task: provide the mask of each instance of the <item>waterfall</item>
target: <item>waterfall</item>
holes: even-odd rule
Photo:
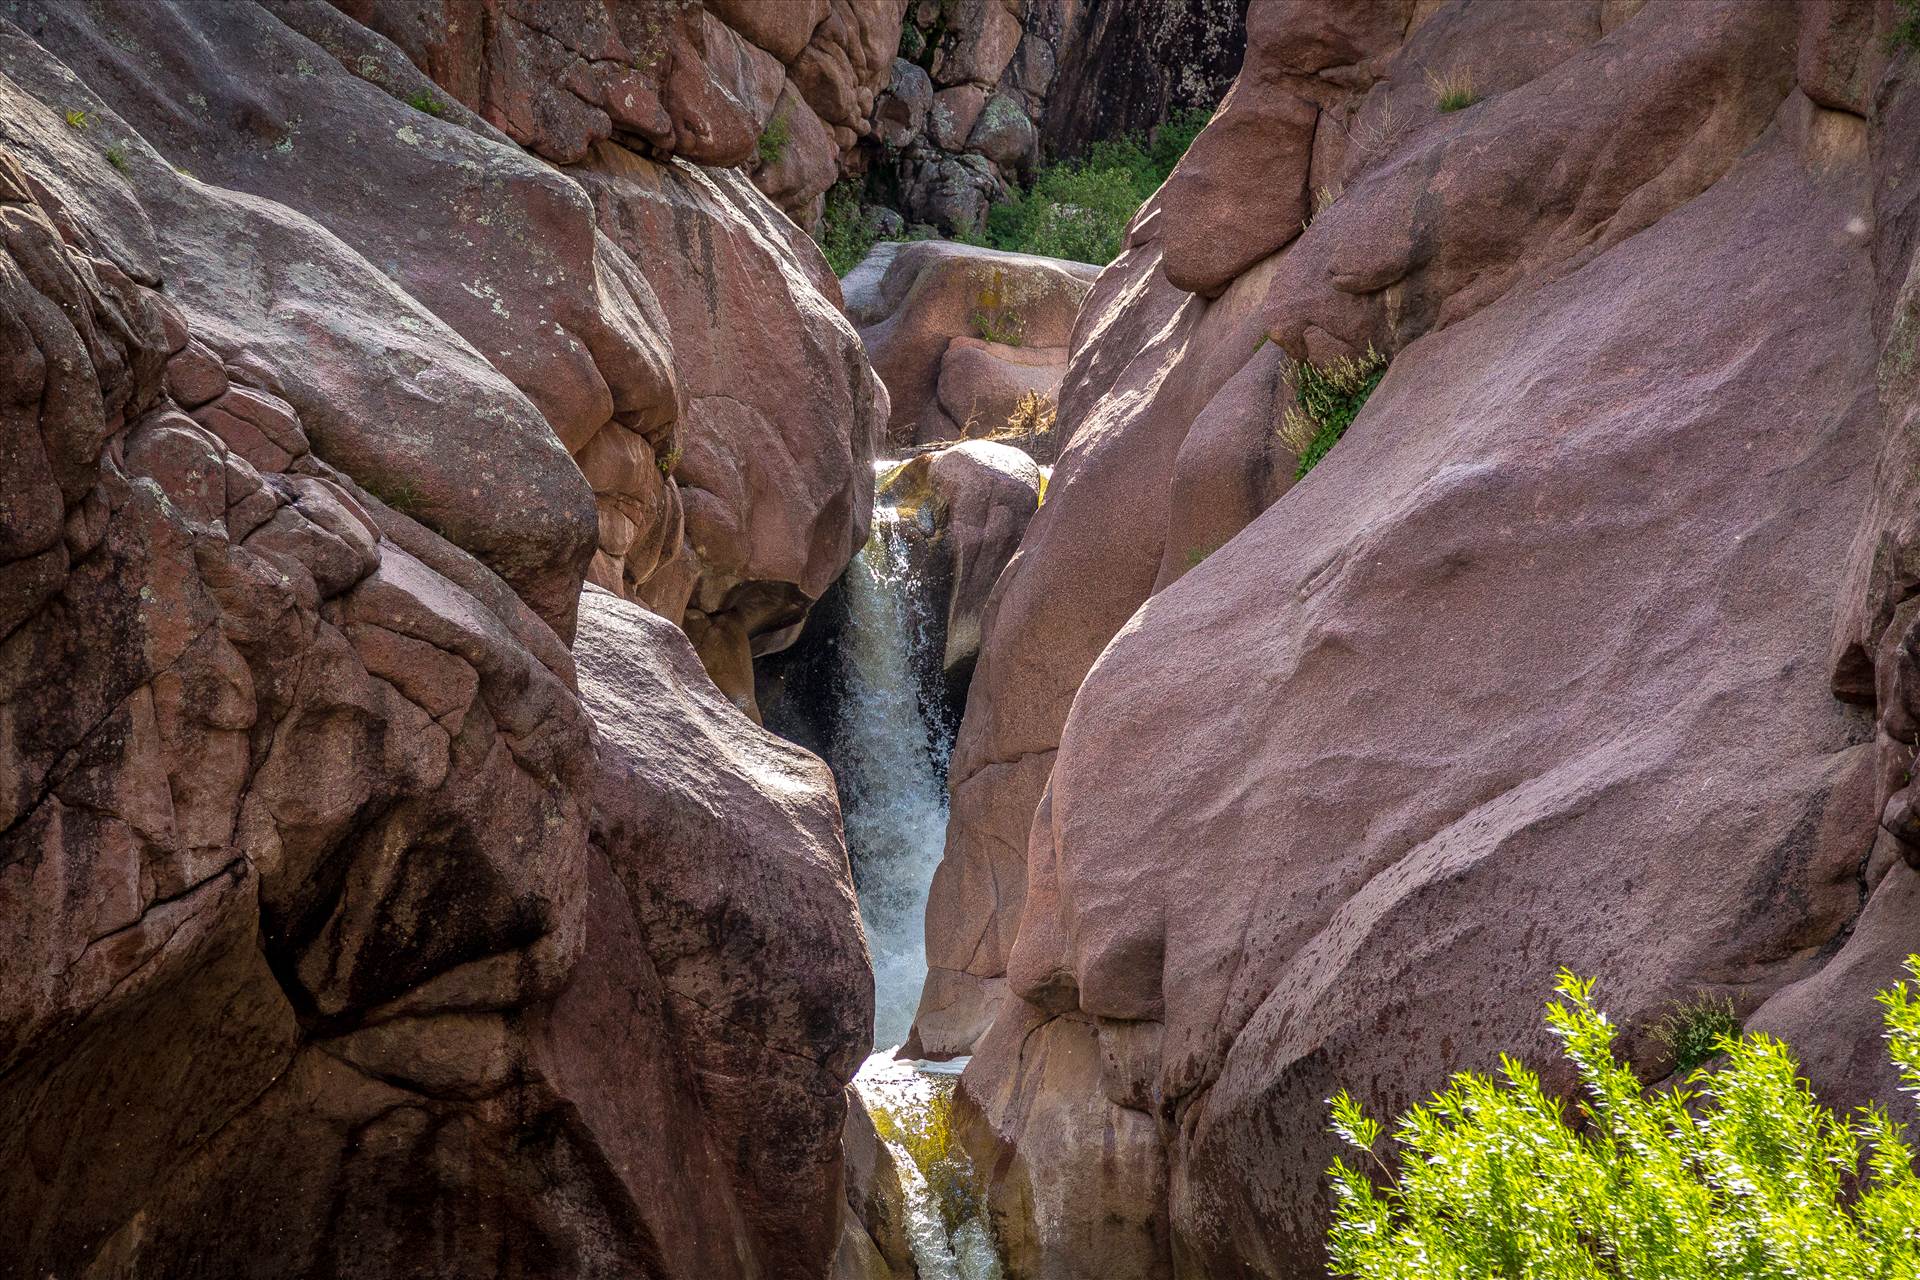
[[[874,969],[876,990],[875,1047],[900,1045],[910,1027],[926,971],[923,914],[933,873],[941,857],[947,819],[945,768],[952,735],[920,679],[929,640],[925,603],[916,600],[901,512],[882,506],[874,511],[871,538],[845,574],[847,621],[840,648],[840,733],[834,760],[842,799],[846,836]]]
[[[870,539],[843,576],[844,610],[833,677],[836,699],[830,756],[840,793],[847,843],[875,976],[875,1049],[854,1082],[894,1160],[905,1210],[905,1226],[920,1280],[999,1280],[1002,1272],[974,1172],[951,1127],[952,1073],[896,1060],[892,1050],[907,1038],[925,975],[924,912],[932,877],[942,854],[947,820],[946,766],[953,739],[940,681],[944,593],[916,580],[911,549],[914,537],[931,533],[927,508],[904,510],[882,503],[873,512]],[[879,463],[877,476],[898,464]]]

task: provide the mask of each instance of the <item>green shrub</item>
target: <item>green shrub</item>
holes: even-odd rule
[[[1862,1109],[1847,1121],[1817,1103],[1785,1043],[1762,1035],[1723,1039],[1724,1065],[1692,1073],[1685,1088],[1648,1092],[1613,1051],[1616,1029],[1592,1002],[1593,983],[1562,971],[1545,1019],[1577,1073],[1581,1091],[1577,1120],[1518,1059],[1503,1057],[1498,1078],[1466,1072],[1399,1120],[1391,1139],[1400,1150],[1396,1175],[1378,1152],[1384,1131],[1344,1090],[1332,1102],[1334,1133],[1365,1156],[1374,1173],[1337,1159],[1330,1170],[1336,1206],[1328,1241],[1332,1274],[1370,1280],[1849,1280],[1920,1276],[1920,1190],[1903,1130],[1878,1109]],[[1909,1090],[1920,1089],[1920,1001],[1904,980],[1880,995],[1893,1059]],[[1909,958],[1909,971],[1920,977],[1920,957]]]
[[[1702,995],[1689,1002],[1675,1004],[1652,1029],[1653,1036],[1672,1056],[1676,1070],[1689,1071],[1719,1055],[1723,1042],[1737,1038],[1742,1030],[1730,999]]]
[[[862,261],[879,238],[866,224],[862,215],[859,184],[852,179],[843,179],[828,190],[825,199],[821,231],[816,239],[836,276],[844,276]]]
[[[1920,0],[1895,0],[1897,14],[1895,23],[1888,36],[1889,50],[1896,52],[1902,49],[1920,49]]]
[[[1137,135],[1092,144],[1084,158],[1041,168],[1028,191],[1017,191],[990,209],[985,236],[977,239],[992,247],[1101,264],[1109,263],[1122,249],[1125,228],[1143,203],[1158,189],[1211,116],[1207,111],[1187,111],[1168,120],[1148,138]]]
[[[1296,376],[1296,403],[1284,411],[1278,430],[1281,439],[1298,457],[1295,480],[1305,477],[1342,437],[1381,380],[1387,367],[1387,358],[1370,347],[1363,356],[1337,359],[1325,365],[1299,364]]]
[[[117,170],[125,172],[127,168],[127,159],[124,151],[119,145],[110,145],[103,150],[104,157],[109,164]]]
[[[407,105],[416,110],[437,118],[443,117],[446,109],[444,104],[432,93],[423,89],[415,92],[406,99]]]
[[[1044,170],[1029,193],[1017,193],[989,210],[986,240],[991,247],[1105,265],[1119,255],[1127,225],[1144,200],[1131,176],[1121,169],[1101,169],[1070,163]]]
[[[781,112],[771,119],[757,139],[756,150],[759,162],[763,166],[777,163],[784,154],[791,139],[791,124],[788,116]]]
[[[67,109],[64,114],[65,123],[73,129],[84,131],[90,128],[92,124],[92,117],[88,112],[82,109]]]

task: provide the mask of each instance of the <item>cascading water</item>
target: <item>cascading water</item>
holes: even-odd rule
[[[941,855],[947,818],[945,768],[952,735],[921,686],[914,659],[929,645],[924,607],[916,608],[906,540],[899,510],[885,505],[874,510],[871,537],[845,576],[847,619],[840,650],[840,729],[833,761],[841,794],[846,836],[875,972],[877,1049],[898,1046],[907,1037],[926,970],[923,915],[931,880]]]
[[[925,509],[907,513],[883,502],[873,513],[871,538],[843,577],[846,615],[839,646],[837,724],[831,758],[841,794],[846,836],[876,977],[875,1051],[854,1081],[897,1165],[918,1280],[999,1280],[1002,1272],[965,1152],[950,1134],[951,1066],[935,1068],[896,1060],[892,1051],[907,1038],[926,970],[923,918],[931,880],[942,853],[947,818],[946,769],[953,731],[925,674],[938,668],[932,622],[941,612],[917,594],[906,521],[927,518]]]

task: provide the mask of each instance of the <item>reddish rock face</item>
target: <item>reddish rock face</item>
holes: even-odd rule
[[[1064,370],[1067,340],[1097,269],[1087,264],[937,241],[880,245],[845,283],[848,313],[888,391],[892,414],[887,437],[897,445],[938,442],[1000,430],[1023,392],[1037,389],[1052,399]]]
[[[684,624],[718,683],[753,715],[751,655],[784,648],[816,600],[865,541],[872,502],[872,464],[887,411],[887,392],[864,357],[858,337],[803,265],[832,280],[816,247],[734,171],[702,171],[647,161],[619,147],[602,146],[578,176],[591,193],[602,229],[611,242],[640,263],[664,314],[686,409],[674,437],[680,453],[673,471],[685,525],[686,569],[638,583],[635,593],[661,614]]]
[[[370,82],[406,70],[374,37],[321,6],[250,6],[159,6],[130,70],[98,9],[50,5],[27,16],[64,61],[0,20],[0,471],[0,1111],[0,1274],[824,1277],[841,1242],[843,1089],[871,1038],[871,988],[830,779],[818,761],[754,728],[709,682],[684,635],[633,603],[579,592],[596,525],[572,446],[609,512],[630,516],[617,564],[630,572],[653,529],[668,568],[687,563],[677,495],[651,452],[680,425],[681,372],[666,363],[666,315],[581,188],[448,107],[446,121],[402,106]],[[791,283],[795,348],[843,354],[833,387],[877,386],[770,206],[743,186],[682,228],[744,238]],[[343,183],[385,173],[407,202],[382,225]],[[873,399],[819,428],[854,439],[885,410]],[[528,234],[578,253],[535,266],[507,248]],[[848,512],[815,520],[819,543],[854,536]],[[226,52],[185,66],[161,55],[190,48]]]
[[[1024,1274],[1046,1276],[1321,1275],[1326,1098],[1346,1085],[1381,1112],[1502,1051],[1556,1057],[1538,1023],[1554,968],[1601,977],[1631,1053],[1653,1078],[1669,1069],[1645,1030],[1670,1000],[1723,992],[1755,1026],[1788,1034],[1834,1101],[1892,1100],[1870,992],[1912,948],[1905,763],[1914,101],[1903,64],[1884,68],[1847,7],[1562,5],[1483,27],[1484,14],[1460,4],[1423,10],[1411,27],[1379,21],[1387,8],[1255,5],[1248,76],[1267,72],[1318,112],[1309,155],[1280,130],[1250,129],[1193,151],[1094,287],[1060,397],[1070,439],[1012,569],[1001,576],[953,763],[953,823],[927,917],[931,973],[916,1032],[929,1050],[973,1053],[966,1126]],[[1342,442],[1301,483],[1271,428],[1291,398],[1292,364],[1373,346],[1393,365]],[[1235,184],[1269,180],[1257,152],[1336,197],[1292,238],[1263,243],[1264,223],[1210,266],[1183,213]],[[1481,100],[1441,113],[1426,72],[1470,68]],[[1818,105],[1872,84],[1873,121]],[[1247,77],[1215,126],[1269,106]]]
[[[406,0],[331,0],[335,7],[394,42],[413,63],[463,104],[529,150],[560,165],[581,162],[596,144],[614,140],[644,154],[680,156],[694,163],[729,167],[755,161],[762,190],[807,226],[818,220],[821,194],[839,177],[841,155],[870,130],[874,97],[887,86],[906,0],[563,0],[432,0],[425,6]],[[772,128],[807,161],[797,167],[757,153]]]
[[[55,3],[27,11],[43,41],[108,97],[118,126],[143,127],[132,161],[169,213],[155,224],[159,250],[196,324],[219,340],[171,366],[182,404],[219,421],[224,436],[258,427],[244,415],[196,408],[222,391],[220,361],[264,360],[280,370],[278,391],[303,415],[319,453],[498,569],[565,637],[580,574],[681,621],[690,598],[700,614],[685,619],[715,675],[750,706],[749,650],[775,645],[864,539],[877,386],[869,369],[845,352],[856,340],[833,312],[831,276],[817,248],[740,178],[646,161],[617,143],[601,142],[591,169],[565,173],[518,149],[452,98],[464,83],[443,61],[418,53],[431,82],[384,41],[323,4],[157,6],[142,38],[153,66],[125,64],[104,11]],[[265,262],[208,251],[237,222],[250,237],[272,235],[298,260],[326,263],[339,289],[368,297],[360,308],[320,317],[275,305],[284,284]],[[496,13],[487,84],[500,85],[515,33],[545,48],[554,38]],[[221,188],[282,202],[325,226],[338,241],[258,215]],[[678,220],[622,212],[617,173],[672,194],[655,202]],[[714,420],[712,393],[724,384],[758,420],[750,430]],[[715,339],[706,289],[736,300],[738,341]],[[396,413],[436,442],[416,450],[386,427]],[[709,257],[654,248],[697,239],[718,249]],[[470,37],[426,22],[412,36]],[[393,376],[370,383],[361,371],[384,361]],[[466,339],[445,341],[422,307]],[[231,60],[196,56],[205,47],[233,47]],[[581,39],[600,28],[576,14]],[[278,466],[276,452],[246,455]]]
[[[848,1114],[845,1087],[872,1043],[872,985],[830,772],[821,760],[752,725],[714,688],[680,632],[637,605],[592,590],[583,599],[579,659],[583,701],[599,729],[593,834],[642,936],[664,994],[665,1033],[678,1038],[712,1141],[747,1229],[741,1249],[771,1275],[821,1275],[840,1245],[840,1136]],[[700,1252],[672,1255],[691,1275],[699,1274]],[[643,1193],[673,1200],[684,1193],[657,1182]],[[656,1144],[644,1131],[628,1131],[634,1148]]]

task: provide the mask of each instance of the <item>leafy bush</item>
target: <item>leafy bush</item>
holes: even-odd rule
[[[1285,410],[1278,431],[1279,437],[1299,457],[1294,478],[1303,478],[1342,437],[1381,380],[1387,366],[1387,358],[1370,347],[1363,356],[1338,359],[1324,365],[1300,364],[1296,376],[1296,404]]]
[[[1676,1070],[1689,1071],[1718,1055],[1724,1041],[1738,1037],[1741,1027],[1730,1000],[1702,995],[1690,1002],[1677,1004],[1652,1028],[1653,1037],[1666,1048],[1673,1058]]]
[[[829,189],[825,198],[822,227],[817,241],[836,276],[844,276],[863,260],[879,238],[863,221],[859,185],[851,179],[842,179]]]
[[[406,99],[407,105],[418,111],[437,118],[443,117],[446,109],[444,104],[430,92],[423,89],[415,92]]]
[[[1066,163],[1043,171],[1028,194],[1017,193],[989,210],[986,240],[996,248],[1105,265],[1119,255],[1126,226],[1145,199],[1128,173],[1119,169],[1098,169]]]
[[[1648,1092],[1612,1051],[1616,1029],[1592,1002],[1593,983],[1563,971],[1545,1020],[1577,1071],[1581,1092],[1577,1125],[1522,1062],[1503,1056],[1499,1078],[1465,1072],[1398,1122],[1391,1140],[1402,1150],[1396,1176],[1377,1152],[1384,1130],[1344,1091],[1332,1100],[1333,1131],[1377,1168],[1381,1181],[1341,1159],[1329,1171],[1337,1204],[1328,1249],[1334,1275],[1371,1280],[1848,1280],[1920,1276],[1920,1187],[1902,1131],[1880,1109],[1861,1109],[1849,1123],[1817,1103],[1785,1043],[1762,1035],[1722,1039],[1723,1066],[1692,1073],[1685,1088]],[[1893,1059],[1909,1090],[1920,1089],[1920,1001],[1904,980],[1880,995]],[[1920,977],[1920,957],[1909,957],[1909,971]]]
[[[990,209],[984,242],[992,247],[1101,264],[1111,262],[1123,246],[1124,229],[1143,203],[1158,189],[1211,116],[1207,111],[1189,111],[1171,118],[1148,138],[1137,135],[1095,143],[1084,158],[1041,168],[1029,191],[1017,192]]]

